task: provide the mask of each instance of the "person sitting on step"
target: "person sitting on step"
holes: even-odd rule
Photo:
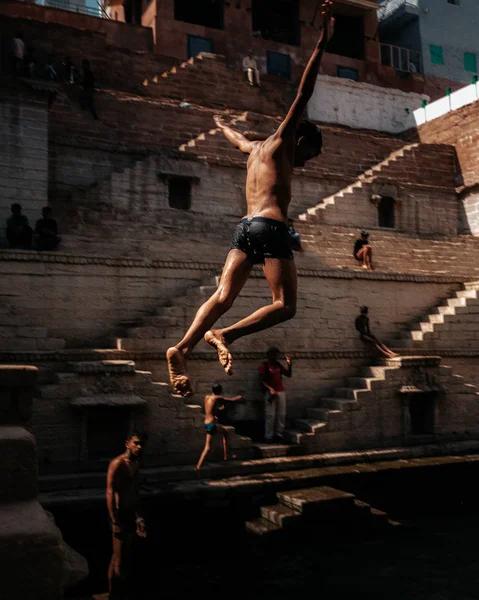
[[[215,383],[212,387],[212,393],[205,396],[204,401],[204,410],[205,412],[204,425],[206,432],[206,439],[204,448],[197,464],[194,470],[199,471],[207,455],[211,449],[213,438],[218,433],[222,436],[224,460],[233,459],[237,457],[229,453],[227,429],[218,423],[217,411],[223,410],[225,406],[225,402],[236,402],[245,400],[241,395],[230,397],[226,397],[221,394],[223,390],[221,384]]]
[[[35,248],[40,251],[51,250],[55,250],[62,239],[58,234],[58,228],[56,220],[52,218],[52,208],[47,206],[42,209],[43,218],[39,219],[36,223],[34,238]]]
[[[387,358],[396,358],[400,356],[391,350],[376,337],[370,330],[368,312],[369,310],[367,306],[362,306],[360,309],[360,315],[355,320],[355,329],[359,332],[361,340],[366,343],[372,345]]]
[[[354,247],[353,254],[354,258],[358,261],[362,263],[362,268],[368,270],[375,270],[372,261],[372,250],[371,246],[369,242],[369,233],[363,231],[360,238],[356,240]]]
[[[28,220],[27,216],[22,214],[22,208],[20,204],[14,202],[11,207],[12,216],[7,221],[6,235],[10,248],[14,249],[18,248],[25,249],[31,249],[32,239],[32,235],[33,233]]]

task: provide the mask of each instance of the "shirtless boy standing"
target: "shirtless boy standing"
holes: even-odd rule
[[[145,436],[133,434],[125,441],[126,451],[111,461],[108,468],[107,477],[106,500],[112,529],[113,541],[113,553],[108,572],[110,600],[114,600],[125,597],[126,579],[132,544],[135,536],[146,537],[145,520],[139,515],[139,470],[140,460],[145,442]]]
[[[195,468],[198,472],[211,448],[214,435],[218,433],[222,436],[223,444],[224,460],[235,459],[235,455],[230,455],[228,446],[227,431],[223,426],[219,424],[216,414],[218,410],[224,410],[224,402],[234,402],[244,400],[244,398],[240,395],[232,397],[228,397],[222,396],[222,387],[219,383],[212,386],[212,394],[205,396],[204,401],[205,416],[204,425],[206,432],[206,439],[205,446],[198,462]]]
[[[184,337],[176,346],[169,348],[166,355],[171,383],[175,391],[184,397],[191,396],[193,392],[186,366],[186,359],[202,337],[217,350],[219,360],[228,375],[232,373],[232,357],[228,348],[234,341],[244,336],[272,327],[293,317],[296,311],[297,277],[293,254],[290,247],[287,221],[294,167],[301,166],[321,153],[322,143],[321,132],[315,124],[301,119],[313,93],[324,50],[333,33],[332,0],[323,0],[321,7],[322,29],[320,37],[303,74],[296,97],[287,115],[275,133],[263,141],[251,141],[216,117],[216,123],[226,137],[236,148],[249,155],[247,166],[246,192],[247,214],[239,223],[233,234],[232,243],[217,290],[198,311],[192,324]],[[247,280],[254,264],[261,264],[272,293],[272,303],[229,327],[218,330],[211,329],[218,319],[230,309]]]

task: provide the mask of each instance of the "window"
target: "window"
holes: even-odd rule
[[[390,228],[395,228],[395,200],[391,197],[382,197],[378,205],[378,221],[379,227]]]
[[[174,5],[174,16],[176,20],[190,23],[217,29],[224,29],[224,4],[223,0],[175,0]]]
[[[464,53],[464,66],[465,70],[470,72],[477,73],[477,65],[476,54],[474,53]]]
[[[92,460],[111,459],[124,451],[125,441],[129,432],[131,408],[122,406],[111,407],[103,406],[98,406],[94,407],[89,407],[87,411],[87,443],[88,459]]]
[[[430,47],[430,51],[431,61],[434,64],[444,64],[443,52],[443,48],[440,46],[432,45],[431,43]]]
[[[447,0],[448,3],[451,4],[458,6],[460,5],[460,0]]]
[[[338,65],[337,68],[337,77],[341,78],[350,79],[354,81],[359,81],[359,73],[357,69],[347,67],[343,67]]]
[[[329,53],[362,60],[365,56],[364,16],[351,16],[335,14],[335,22],[334,33],[325,50]]]
[[[271,40],[291,45],[300,46],[300,40],[299,0],[252,0],[252,32],[259,32],[262,38]]]
[[[267,54],[267,70],[268,74],[273,75],[287,79],[290,79],[291,73],[291,59],[289,55],[283,53],[268,51]]]
[[[182,210],[189,210],[191,207],[191,179],[179,177],[177,178],[172,178],[168,180],[169,206],[172,208]]]
[[[197,56],[200,52],[204,52],[213,53],[214,49],[213,44],[213,40],[208,38],[199,37],[199,36],[188,35],[187,40],[187,53],[189,58]]]

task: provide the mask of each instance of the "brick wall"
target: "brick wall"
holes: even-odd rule
[[[476,187],[479,183],[479,125],[478,121],[479,111],[479,102],[472,104],[451,112],[420,127],[418,131],[419,138],[425,143],[444,143],[454,145],[456,149],[459,166],[462,177],[457,183],[465,188],[462,194],[462,205],[464,229],[465,233],[479,234],[479,205]]]
[[[0,218],[0,247],[5,244],[5,220],[11,215],[10,206],[13,202],[18,202],[22,205],[25,215],[29,218],[31,226],[41,215],[41,208],[48,203],[48,122],[46,100],[46,96],[30,94],[25,95],[18,91],[18,94],[0,93],[0,100]]]
[[[107,43],[123,48],[141,51],[151,51],[153,47],[153,36],[150,28],[127,24],[114,20],[100,18],[59,9],[35,4],[28,2],[19,2],[15,0],[0,0],[0,14],[19,19],[28,20],[61,25],[90,32],[100,32],[106,37]]]

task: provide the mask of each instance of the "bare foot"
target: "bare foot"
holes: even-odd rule
[[[362,264],[362,268],[366,270],[368,270],[368,265],[366,264]]]
[[[215,330],[207,331],[204,337],[205,341],[217,349],[218,357],[220,363],[223,367],[226,373],[230,375],[232,374],[232,356],[228,349],[223,336],[219,332]]]
[[[193,395],[193,393],[190,380],[186,370],[185,358],[183,354],[179,349],[172,347],[167,350],[166,356],[168,365],[170,380],[173,387],[174,391],[184,397],[188,397]]]
[[[399,354],[392,352],[390,352],[388,357],[391,358],[399,358],[400,356]]]
[[[224,461],[233,460],[237,459],[235,454],[230,454],[225,457],[224,456]]]

